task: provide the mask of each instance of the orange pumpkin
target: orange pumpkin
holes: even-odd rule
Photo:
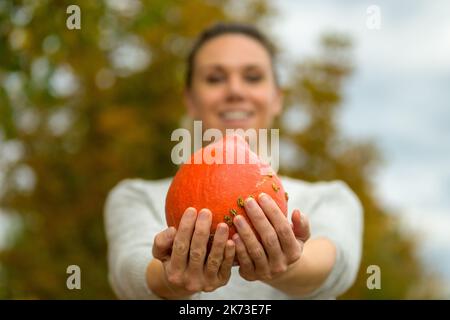
[[[256,199],[261,192],[268,194],[274,199],[283,213],[287,216],[287,195],[279,179],[268,164],[262,162],[255,153],[251,151],[246,141],[240,135],[227,135],[221,140],[199,150],[191,156],[190,160],[181,166],[172,181],[167,194],[165,206],[167,224],[177,228],[183,214],[188,207],[194,207],[198,211],[204,208],[210,209],[213,215],[211,229],[211,236],[215,233],[217,225],[222,222],[227,223],[230,228],[229,239],[236,232],[232,223],[234,215],[242,215],[249,221],[243,206],[245,199],[250,196]]]

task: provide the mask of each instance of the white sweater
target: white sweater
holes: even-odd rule
[[[108,245],[108,262],[109,270],[108,277],[113,290],[120,299],[160,299],[147,287],[146,274],[147,266],[152,258],[152,246],[155,235],[167,227],[165,219],[165,198],[172,178],[153,181],[137,179],[128,179],[119,183],[109,194],[105,206],[104,218]],[[302,214],[306,214],[310,220],[311,238],[326,237],[334,243],[337,249],[336,262],[330,274],[322,286],[306,298],[311,299],[332,299],[342,294],[353,284],[360,265],[363,227],[363,211],[359,200],[347,185],[341,181],[310,183],[285,177],[281,177],[284,188],[289,194],[289,221],[293,208],[299,208]],[[200,293],[193,296],[194,299],[291,299],[286,294],[259,281],[248,282],[239,276],[238,267],[233,267],[231,277],[227,285],[209,293]]]

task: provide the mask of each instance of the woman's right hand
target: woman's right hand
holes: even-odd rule
[[[233,241],[228,239],[229,227],[224,223],[220,223],[217,227],[212,246],[208,256],[207,255],[207,250],[212,219],[211,211],[207,209],[202,209],[197,216],[196,208],[189,208],[184,212],[177,231],[173,226],[159,233],[155,236],[153,248],[153,256],[163,263],[168,288],[175,293],[190,295],[201,291],[210,292],[222,286],[226,285],[229,280],[235,254],[235,245]]]

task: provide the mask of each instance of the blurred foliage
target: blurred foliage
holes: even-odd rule
[[[12,244],[0,252],[0,298],[51,299],[105,299],[114,297],[107,281],[106,250],[102,211],[106,195],[119,180],[132,177],[155,179],[173,175],[176,169],[170,160],[171,143],[160,143],[170,140],[170,132],[180,126],[184,112],[182,97],[184,62],[187,50],[198,32],[215,21],[238,20],[262,24],[266,31],[274,11],[265,1],[163,0],[139,1],[76,1],[81,9],[81,30],[66,29],[67,8],[74,1],[2,1],[0,6],[0,141],[4,150],[7,145],[11,156],[0,159],[4,188],[0,190],[1,207],[19,216],[21,224]],[[346,181],[359,196],[365,208],[366,220],[364,255],[360,275],[354,287],[346,294],[346,298],[409,298],[424,274],[414,254],[415,244],[399,232],[395,220],[380,207],[373,194],[371,177],[378,160],[378,152],[371,143],[352,141],[341,136],[336,123],[337,112],[342,101],[342,84],[352,71],[348,60],[350,43],[340,35],[323,38],[323,56],[303,62],[299,61],[286,90],[288,97],[288,110],[301,109],[310,120],[307,126],[298,132],[290,132],[283,136],[297,146],[303,160],[297,168],[285,168],[283,173],[310,181],[340,179]],[[73,264],[80,265],[82,272],[82,290],[69,291],[66,287],[66,267]],[[371,264],[378,264],[382,270],[382,290],[367,290],[365,268]]]

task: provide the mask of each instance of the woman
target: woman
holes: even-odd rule
[[[164,212],[164,201],[171,179],[152,181],[133,179],[122,181],[109,194],[105,208],[105,221],[109,252],[109,280],[118,297],[136,299],[289,299],[304,298],[313,299],[334,298],[346,291],[354,281],[360,264],[362,235],[362,209],[359,201],[351,190],[341,181],[312,183],[281,177],[285,189],[289,190],[290,204],[308,214],[309,220],[297,208],[286,219],[272,199],[264,194],[255,199],[250,198],[245,201],[245,209],[257,232],[264,237],[259,240],[245,219],[235,218],[233,222],[238,234],[228,241],[228,226],[224,223],[218,226],[209,255],[206,250],[212,213],[206,208],[198,211],[187,207],[178,229],[167,228]],[[271,127],[273,119],[282,111],[283,97],[274,72],[274,52],[270,43],[260,32],[251,26],[236,24],[217,24],[202,33],[194,46],[188,59],[185,95],[185,102],[190,117],[202,121],[203,130],[217,128],[224,132],[228,128],[259,129]],[[233,267],[234,259],[238,265]]]

